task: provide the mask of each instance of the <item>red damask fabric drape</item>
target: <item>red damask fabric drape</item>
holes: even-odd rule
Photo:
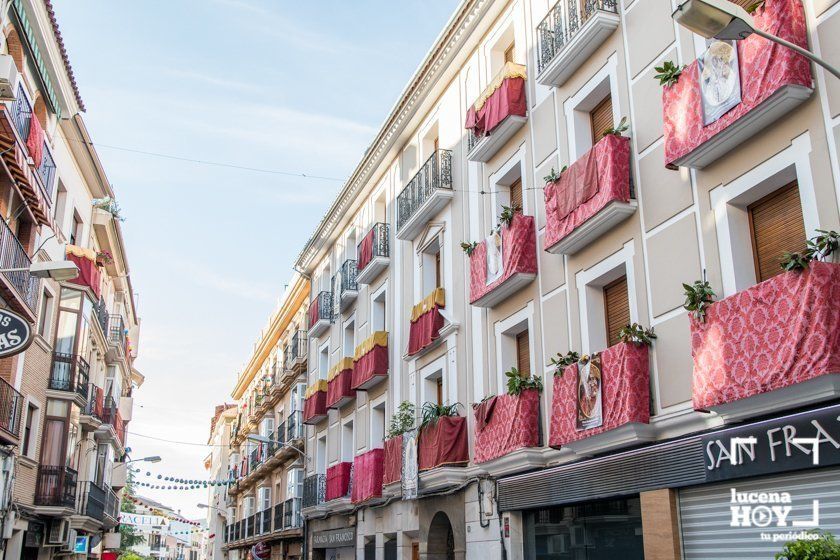
[[[308,312],[309,320],[309,326],[311,327],[317,323],[319,319],[319,301],[317,298],[311,302]]]
[[[473,106],[469,108],[466,119],[465,128],[480,137],[490,133],[500,123],[509,116],[525,116],[527,112],[527,106],[525,92],[525,79],[518,77],[504,79],[502,84],[485,102],[477,112]]]
[[[384,445],[384,452],[383,461],[384,465],[383,478],[383,484],[389,484],[397,482],[401,480],[402,464],[402,458],[403,436],[401,435],[385,440]]]
[[[304,403],[303,420],[304,423],[309,423],[315,419],[327,415],[326,402],[327,393],[323,391],[317,391],[311,396],[305,399]]]
[[[408,350],[408,354],[413,355],[421,351],[440,337],[440,330],[444,324],[444,319],[440,312],[441,306],[435,304],[431,309],[419,317],[417,321],[410,323]]]
[[[371,261],[373,257],[373,248],[376,229],[374,226],[362,240],[359,246],[359,251],[357,263],[357,270],[362,271]]]
[[[466,465],[469,460],[467,425],[465,417],[441,417],[422,428],[418,437],[418,455],[419,469],[423,471],[443,466],[457,466]]]
[[[649,372],[649,350],[646,345],[629,343],[620,343],[607,349],[600,354],[601,362],[603,414],[603,424],[599,427],[577,431],[577,394],[578,368],[577,364],[569,366],[565,369],[563,375],[554,377],[549,442],[550,446],[557,447],[614,429],[628,423],[648,423],[650,415]]]
[[[325,500],[328,501],[347,496],[350,484],[350,480],[352,464],[351,462],[341,462],[327,469],[326,478]]]
[[[501,233],[502,237],[502,259],[504,272],[501,277],[490,284],[486,283],[487,277],[486,254],[486,240],[480,243],[470,256],[470,301],[474,302],[494,290],[515,274],[536,274],[537,270],[536,245],[536,235],[533,216],[525,216],[516,212],[509,228],[503,226]]]
[[[358,388],[376,376],[386,376],[389,368],[389,361],[388,346],[373,345],[372,349],[355,361],[352,376],[352,389]]]
[[[89,287],[98,298],[101,292],[101,270],[96,266],[95,262],[87,258],[68,253],[67,259],[75,263],[79,270],[79,276],[69,281],[78,285]]]
[[[503,395],[498,396],[492,414],[486,426],[480,430],[476,427],[474,459],[476,463],[483,463],[501,457],[521,448],[539,446],[539,428],[540,393],[533,389],[526,389],[519,396]]]
[[[828,373],[840,373],[840,264],[813,262],[803,272],[786,272],[710,305],[707,309],[705,322],[691,321],[691,341],[694,364],[693,387],[693,404],[697,411],[800,383]]]
[[[383,449],[373,449],[365,453],[356,457],[354,461],[352,493],[351,499],[353,503],[361,503],[373,498],[377,498],[382,496],[384,462],[384,453]]]
[[[328,386],[326,400],[326,408],[337,408],[339,402],[347,397],[355,397],[355,392],[352,388],[353,374],[353,369],[344,369],[336,375],[333,379],[328,382]]]
[[[44,132],[40,122],[33,112],[30,121],[30,125],[28,137],[26,140],[26,145],[28,153],[32,157],[34,165],[36,168],[40,166],[43,158],[44,136]]]

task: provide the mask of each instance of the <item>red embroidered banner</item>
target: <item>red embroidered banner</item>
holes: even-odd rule
[[[443,466],[465,466],[469,460],[467,425],[465,417],[448,416],[439,418],[421,429],[418,438],[418,459],[419,469],[423,471]]]
[[[44,132],[39,120],[36,117],[34,113],[31,114],[29,133],[26,142],[27,151],[32,158],[33,159],[34,167],[40,167],[43,158],[44,138]]]
[[[503,284],[515,274],[536,274],[537,270],[536,247],[536,236],[533,216],[526,216],[516,213],[509,227],[502,227],[501,233],[502,241],[502,260],[503,272],[500,278],[487,285],[487,255],[486,240],[481,241],[470,256],[470,301],[473,303]]]
[[[374,344],[370,350],[355,360],[352,375],[352,388],[357,389],[367,383],[375,377],[380,376],[387,376],[389,365],[389,360],[388,347]]]
[[[342,462],[328,468],[326,474],[326,478],[325,501],[346,497],[350,486],[352,462]]]
[[[519,77],[505,78],[500,87],[489,96],[480,109],[476,111],[474,107],[470,107],[467,114],[465,128],[473,133],[476,137],[481,137],[491,133],[494,128],[509,116],[525,116],[527,112],[527,106],[525,92],[525,80]]]
[[[373,258],[373,249],[376,231],[376,226],[374,226],[365,236],[359,245],[359,250],[357,264],[357,271],[360,272],[370,263]]]
[[[620,343],[607,349],[601,353],[601,391],[603,420],[601,426],[583,430],[577,430],[578,376],[578,364],[570,365],[564,370],[563,375],[554,377],[549,443],[553,447],[557,447],[617,428],[631,422],[648,423],[650,415],[649,370],[649,348],[645,345]]]
[[[503,395],[497,396],[492,414],[483,430],[476,428],[475,443],[475,463],[483,463],[501,457],[521,448],[530,447],[535,447],[539,445],[539,423],[540,393],[532,388],[522,392],[519,396]]]
[[[313,424],[322,420],[327,414],[326,401],[327,393],[324,391],[317,391],[305,399],[304,403],[303,422],[307,424]]]
[[[707,309],[705,322],[691,321],[691,340],[694,363],[693,386],[693,402],[695,410],[706,410],[711,407],[797,384],[828,373],[840,373],[840,264],[813,262],[804,272],[786,272],[710,305]]]
[[[671,166],[677,160],[689,154],[753,110],[784,86],[795,85],[811,89],[812,76],[809,63],[806,58],[783,46],[754,34],[737,43],[739,69],[741,84],[741,102],[715,122],[704,127],[701,93],[698,79],[699,73],[697,61],[692,62],[681,74],[677,83],[662,90],[665,144],[665,164]],[[801,0],[767,0],[753,15],[756,27],[807,49],[807,32],[805,12]]]
[[[384,465],[383,478],[383,485],[390,484],[401,481],[402,463],[402,456],[403,436],[399,435],[384,441],[384,456],[383,461]]]
[[[430,310],[420,316],[417,321],[411,322],[409,334],[408,354],[413,355],[419,352],[431,344],[440,337],[440,330],[444,324],[444,319],[440,312],[441,306],[435,304]]]
[[[310,306],[308,312],[309,320],[309,324],[310,328],[318,322],[320,318],[319,313],[320,304],[319,306],[320,299],[316,297],[316,299],[310,302]]]
[[[351,499],[353,503],[361,503],[374,498],[380,498],[382,495],[384,460],[384,453],[383,449],[373,449],[365,453],[356,457],[354,461],[352,493]]]
[[[75,263],[79,270],[79,275],[75,278],[68,281],[72,283],[90,288],[98,299],[100,297],[101,289],[101,271],[96,265],[95,261],[67,252],[67,259]]]
[[[351,389],[353,378],[353,368],[342,369],[333,379],[329,380],[326,398],[326,408],[338,408],[343,400],[355,397],[355,390]]]
[[[613,201],[630,202],[630,138],[607,135],[599,141],[578,160],[562,173],[560,180],[546,185],[544,191],[546,214],[545,248],[550,248],[594,216]]]

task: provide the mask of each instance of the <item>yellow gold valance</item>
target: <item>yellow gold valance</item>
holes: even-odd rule
[[[433,308],[434,306],[445,307],[445,293],[444,288],[439,287],[412,308],[411,317],[410,319],[412,323],[417,321],[419,317]]]
[[[375,346],[386,347],[388,346],[388,331],[376,331],[369,337],[356,347],[354,354],[354,360],[358,360],[363,356],[372,350]]]
[[[353,368],[353,358],[349,357],[341,358],[338,363],[333,366],[329,371],[327,381],[331,381],[343,371]]]
[[[305,398],[309,398],[314,395],[318,392],[326,392],[328,386],[326,380],[319,380],[314,383],[308,387],[305,393]]]
[[[82,258],[85,258],[91,261],[96,261],[96,253],[94,250],[85,248],[76,245],[66,244],[66,254],[71,255]]]
[[[480,110],[489,97],[498,89],[500,88],[505,79],[514,78],[526,79],[526,66],[512,62],[507,62],[499,73],[493,79],[482,92],[476,101],[473,106],[476,111]]]

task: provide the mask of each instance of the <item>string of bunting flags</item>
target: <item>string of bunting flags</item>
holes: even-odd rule
[[[135,485],[152,489],[173,490],[184,490],[205,489],[212,486],[230,486],[236,482],[232,479],[204,480],[183,478],[159,474],[153,475],[151,471],[146,471],[144,476],[153,478],[152,482],[134,481]],[[141,474],[143,471],[139,469],[132,469],[133,473]]]
[[[131,496],[127,495],[123,498],[148,510],[153,515],[175,522],[195,526],[200,526],[201,522],[189,520],[178,516],[173,516],[157,508],[151,507],[144,501]]]

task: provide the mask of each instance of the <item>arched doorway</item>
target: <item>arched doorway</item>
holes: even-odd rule
[[[454,560],[454,535],[451,523],[447,515],[443,511],[438,511],[432,519],[429,529],[425,560]]]

